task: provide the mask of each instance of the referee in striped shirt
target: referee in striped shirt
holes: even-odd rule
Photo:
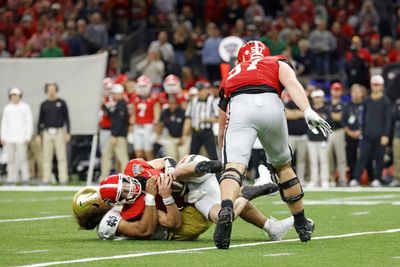
[[[206,82],[198,82],[196,86],[198,90],[198,95],[192,98],[186,110],[185,117],[186,115],[184,126],[184,136],[188,136],[190,133],[190,129],[192,132],[192,136],[190,150],[190,154],[199,154],[200,150],[203,145],[207,151],[209,158],[214,160],[218,159],[217,154],[215,138],[212,129],[213,123],[218,121],[218,110],[214,103],[215,98],[210,91],[210,83]]]

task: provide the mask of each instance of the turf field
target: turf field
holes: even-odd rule
[[[94,231],[79,230],[71,216],[71,201],[74,191],[47,192],[9,191],[0,186],[0,225],[1,229],[0,250],[0,266],[18,266],[22,265],[35,266],[63,265],[84,266],[190,266],[341,266],[400,266],[400,189],[362,190],[355,192],[330,191],[306,192],[306,214],[316,222],[316,229],[313,240],[307,244],[298,241],[293,228],[282,242],[269,242],[263,231],[239,220],[235,222],[232,237],[231,249],[222,251],[214,249],[212,238],[213,228],[209,229],[197,242],[147,241],[100,241]],[[253,201],[263,212],[279,219],[289,216],[289,212],[278,196],[260,198]]]

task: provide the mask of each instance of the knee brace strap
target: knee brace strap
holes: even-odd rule
[[[240,173],[237,169],[233,168],[229,168],[223,171],[225,172],[223,173],[221,178],[219,179],[219,183],[226,179],[230,179],[236,181],[240,186],[242,185],[242,181],[244,178],[244,174]],[[234,172],[239,175],[240,176],[238,176],[231,174],[226,174],[226,172]]]
[[[287,203],[293,203],[303,198],[304,194],[304,192],[301,186],[299,179],[296,177],[286,181],[278,184],[279,189],[282,200]],[[298,195],[294,196],[288,196],[290,197],[285,196],[283,190],[286,189],[290,188],[296,185],[299,184],[301,192]]]

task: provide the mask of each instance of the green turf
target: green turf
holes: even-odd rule
[[[76,266],[206,266],[400,266],[400,233],[386,233],[331,239],[313,240],[309,243],[294,242],[268,243],[245,247],[234,247],[226,251],[212,249],[185,253],[166,254],[79,263],[72,264]],[[213,229],[208,230],[197,242],[143,241],[99,241],[94,231],[79,230],[71,217],[62,219],[22,222],[1,222],[0,266],[11,266],[109,256],[184,249],[213,247],[212,237]],[[306,194],[306,201],[326,201],[306,206],[306,215],[312,218],[316,223],[315,237],[384,230],[400,228],[400,191],[395,192],[360,192],[356,193],[332,192],[310,192]],[[74,192],[0,192],[0,220],[65,215],[71,215],[71,199]],[[231,245],[268,241],[263,231],[239,220],[234,223]],[[258,198],[254,202],[264,214],[270,214],[279,219],[289,216],[289,212],[278,196]],[[354,205],[354,203],[337,203],[332,206],[332,200],[356,201],[359,196],[362,204],[366,201],[374,201],[370,205]],[[293,228],[284,239],[288,240],[297,238]],[[271,257],[266,254],[286,253],[289,255]],[[34,250],[49,250],[35,253],[25,253]]]

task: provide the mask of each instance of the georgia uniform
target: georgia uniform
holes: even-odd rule
[[[153,147],[153,142],[152,138],[154,130],[154,124],[155,114],[154,110],[156,105],[158,104],[158,100],[155,95],[151,95],[147,97],[136,96],[133,100],[133,104],[135,112],[134,140],[135,150],[152,151]]]
[[[283,56],[268,56],[266,57],[260,57],[250,61],[243,61],[230,71],[228,76],[223,80],[220,86],[220,95],[221,99],[219,105],[222,110],[226,112],[227,116],[227,120],[225,126],[225,130],[222,155],[224,164],[230,162],[241,163],[247,166],[251,155],[251,149],[257,137],[258,137],[265,151],[270,162],[274,165],[282,165],[290,161],[291,157],[288,145],[287,126],[284,111],[284,107],[280,97],[283,87],[279,80],[279,61],[287,62]]]

